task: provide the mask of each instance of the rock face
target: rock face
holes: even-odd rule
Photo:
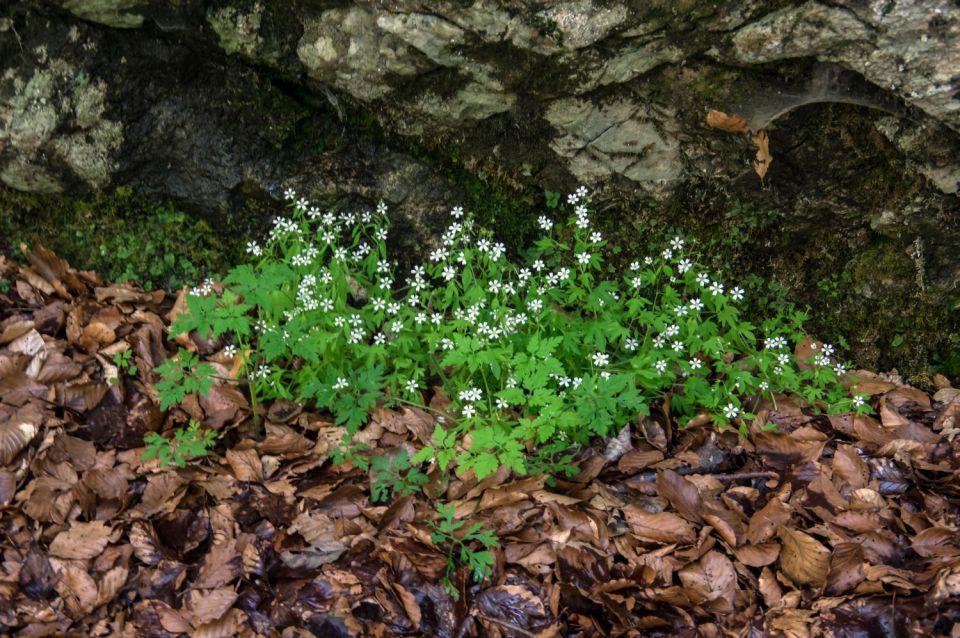
[[[21,191],[81,193],[126,184],[217,218],[254,201],[269,201],[291,184],[324,201],[371,204],[382,195],[415,228],[426,229],[463,195],[427,157],[455,157],[458,165],[525,194],[589,185],[624,247],[635,243],[630,229],[640,226],[684,231],[788,285],[800,301],[813,301],[824,280],[845,281],[868,324],[871,305],[899,296],[899,317],[942,303],[960,284],[960,262],[953,248],[960,237],[960,99],[960,6],[947,0],[826,1],[678,0],[637,3],[620,0],[394,0],[311,3],[276,0],[38,0],[0,7],[0,182]],[[705,127],[705,113],[711,108],[739,114],[769,132],[774,160],[762,186],[752,171],[750,138]],[[858,340],[857,354],[869,365],[895,329],[895,322]],[[388,135],[361,142],[357,122],[372,117]]]

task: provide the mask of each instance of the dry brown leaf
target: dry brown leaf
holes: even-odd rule
[[[838,445],[836,449],[832,464],[834,478],[839,481],[838,487],[843,494],[847,494],[852,490],[866,487],[869,480],[870,473],[869,468],[861,458],[855,446],[849,445]]]
[[[66,530],[58,534],[51,543],[49,550],[51,555],[59,558],[81,560],[93,558],[99,555],[108,544],[112,531],[102,520],[92,522],[75,522]]]
[[[738,115],[729,115],[718,110],[710,109],[707,114],[706,123],[709,127],[735,133],[745,133],[750,131],[749,125],[744,118]]]
[[[153,526],[149,521],[141,520],[137,520],[132,523],[128,535],[128,539],[137,558],[148,566],[154,566],[159,562],[162,557],[159,544],[159,540]]]
[[[753,163],[754,168],[763,183],[764,178],[773,160],[773,156],[769,153],[769,139],[766,130],[762,129],[752,136],[752,141],[757,148],[756,157]]]
[[[197,627],[221,618],[237,599],[237,594],[232,587],[222,587],[203,592],[196,590],[192,590],[187,597],[187,605],[191,612],[190,619],[192,626]]]
[[[673,470],[667,469],[657,474],[656,484],[658,494],[668,499],[673,507],[685,518],[694,523],[699,523],[702,519],[703,502],[697,486]]]
[[[31,441],[37,435],[42,418],[42,414],[30,405],[16,412],[9,420],[0,424],[0,465],[9,465]]]
[[[807,533],[781,527],[779,535],[783,545],[780,562],[783,572],[795,583],[802,585],[810,585],[819,589],[825,584],[830,565],[831,551]]]
[[[726,556],[716,551],[709,551],[699,561],[680,570],[679,575],[681,581],[695,603],[703,606],[708,610],[721,613],[733,612],[737,589],[737,577],[732,563]]]
[[[772,572],[768,567],[764,567],[758,580],[758,589],[764,601],[768,608],[775,608],[779,606],[782,598],[782,590]]]
[[[226,459],[234,473],[235,477],[240,481],[251,482],[262,482],[264,479],[263,467],[256,450],[252,449],[239,450],[229,449],[226,453]]]
[[[101,578],[95,604],[95,608],[112,601],[120,592],[126,583],[129,573],[128,567],[118,566],[107,571]]]
[[[774,542],[768,542],[759,544],[746,544],[734,549],[734,553],[737,560],[751,567],[761,567],[772,564],[779,557],[781,548],[779,544]]]
[[[84,616],[93,610],[97,602],[98,590],[96,583],[86,570],[73,563],[54,563],[54,569],[60,572],[60,579],[56,586],[56,590],[66,603],[68,611],[72,617],[77,618]]]
[[[692,544],[696,539],[696,535],[692,526],[685,520],[669,512],[663,512],[651,514],[633,505],[627,505],[623,510],[628,524],[635,535],[643,539],[663,543],[673,543]]]
[[[851,542],[839,543],[835,548],[830,560],[830,569],[827,576],[826,587],[826,593],[834,596],[843,594],[851,590],[865,579],[864,568],[864,552],[860,544]]]
[[[232,608],[220,618],[198,627],[190,634],[191,638],[232,638],[241,634],[246,614],[240,609]]]
[[[410,620],[413,627],[420,628],[422,616],[420,608],[414,595],[408,590],[398,583],[392,583],[391,585],[400,600],[404,610]]]
[[[747,540],[753,544],[760,544],[772,538],[782,526],[790,520],[792,509],[776,498],[772,498],[764,507],[752,516],[748,525]]]

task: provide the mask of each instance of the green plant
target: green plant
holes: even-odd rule
[[[393,455],[387,454],[373,456],[370,462],[371,478],[371,499],[374,503],[388,500],[392,492],[393,496],[405,496],[415,492],[427,483],[428,477],[419,469],[411,464],[411,458],[408,452],[402,448]]]
[[[829,344],[798,362],[787,346],[804,340],[802,311],[780,309],[758,326],[741,318],[745,292],[739,285],[727,285],[700,269],[684,251],[685,241],[676,236],[656,254],[634,261],[627,273],[612,280],[601,277],[605,240],[591,225],[588,194],[581,188],[556,209],[564,225],[545,215],[537,220],[544,234],[518,263],[506,259],[506,249],[459,208],[452,210],[453,221],[425,264],[414,267],[402,282],[388,256],[386,207],[374,213],[324,213],[289,192],[291,216],[277,218],[265,244],[249,242],[250,263],[233,268],[221,285],[203,284],[187,295],[187,311],[175,320],[170,336],[192,331],[227,342],[234,353],[241,352],[253,402],[285,398],[326,408],[353,435],[375,405],[425,404],[425,389],[438,384],[451,399],[446,420],[436,425],[432,443],[412,457],[413,466],[432,459],[445,469],[454,463],[483,477],[504,465],[519,473],[550,467],[572,447],[614,432],[656,406],[664,406],[682,423],[706,411],[718,428],[735,427],[746,435],[758,397],[791,391],[817,409],[849,410],[852,400],[837,378],[847,371]],[[165,407],[212,383],[193,354],[183,353],[160,368],[163,380],[155,386]]]
[[[459,599],[459,593],[451,578],[459,564],[469,567],[475,582],[480,583],[491,575],[494,562],[492,550],[499,543],[493,531],[483,529],[481,523],[475,523],[465,530],[460,529],[467,523],[455,519],[455,506],[450,505],[437,504],[438,521],[427,521],[432,529],[431,541],[439,546],[447,546],[447,567],[443,582],[445,589],[455,599]]]
[[[216,432],[212,430],[205,430],[201,432],[199,421],[191,420],[187,429],[179,428],[174,431],[173,439],[168,439],[156,433],[152,433],[145,437],[146,450],[142,456],[142,460],[158,459],[162,468],[174,464],[181,468],[185,467],[187,461],[206,456],[216,440]]]
[[[158,396],[161,409],[165,410],[183,400],[187,394],[198,392],[202,394],[207,394],[214,383],[214,369],[209,363],[200,363],[198,355],[181,348],[177,356],[166,360],[155,369],[162,377],[154,386]]]
[[[130,363],[130,360],[132,352],[128,349],[114,354],[112,359],[117,369],[119,375],[125,374],[124,373],[131,377],[135,377],[139,371],[135,364]],[[118,382],[118,377],[112,377],[107,380],[112,385]]]

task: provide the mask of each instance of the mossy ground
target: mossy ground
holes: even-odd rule
[[[177,210],[168,203],[151,201],[126,188],[120,188],[110,193],[99,193],[86,199],[52,195],[27,194],[4,188],[0,190],[0,251],[9,255],[21,255],[21,243],[29,247],[39,243],[49,248],[78,268],[95,271],[111,281],[133,280],[148,289],[159,288],[173,290],[202,281],[206,276],[224,272],[241,257],[243,242],[241,238],[226,237],[216,232],[204,221]]]

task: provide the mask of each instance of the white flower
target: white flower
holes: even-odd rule
[[[309,207],[309,203],[307,199],[302,197],[296,202],[296,206],[301,209],[305,210]]]
[[[499,294],[501,287],[501,283],[496,280],[490,280],[488,283],[488,292],[495,294]]]
[[[688,259],[684,258],[678,262],[677,266],[680,274],[684,274],[689,271],[692,266],[692,262]]]
[[[543,270],[545,267],[545,265],[543,261],[539,259],[537,259],[537,260],[533,262],[532,267],[535,271],[539,272]]]
[[[464,213],[463,208],[459,206],[455,206],[457,207],[452,208],[450,212],[451,216],[458,219],[462,217]]]
[[[377,214],[383,216],[387,214],[388,209],[386,204],[381,200],[377,204],[376,210]]]
[[[399,311],[401,306],[396,302],[392,302],[388,305],[387,310],[388,314],[392,315],[396,315]]]
[[[685,243],[679,236],[675,236],[670,242],[671,247],[675,250],[681,250]]]
[[[543,303],[541,299],[534,299],[528,303],[528,308],[534,312],[538,312],[542,309]]]
[[[417,393],[418,385],[415,379],[409,379],[405,384],[405,388],[408,393]]]
[[[637,261],[632,261],[629,267],[631,271],[635,271],[640,269],[640,263]]]
[[[588,194],[588,190],[585,186],[581,185],[576,189],[575,193],[579,199],[586,198]]]
[[[414,320],[417,325],[420,325],[428,320],[426,314],[421,312],[422,313],[418,313],[415,317]]]
[[[778,366],[775,366],[774,371],[775,374],[779,375],[783,373],[783,369],[780,365],[776,365]]]
[[[443,248],[439,248],[431,252],[430,257],[431,261],[435,262],[439,262],[445,260],[449,256],[449,252]]]
[[[450,350],[454,349],[455,345],[453,341],[448,338],[443,338],[440,344],[443,350]]]
[[[593,232],[590,237],[591,244],[592,243],[598,243],[602,241],[602,234],[599,232]]]
[[[496,405],[498,409],[507,409],[509,408],[509,404],[504,400],[500,398],[496,398]]]
[[[408,304],[412,307],[415,307],[420,301],[419,295],[415,294],[414,295],[410,295],[407,299]]]
[[[696,276],[695,280],[698,285],[702,287],[707,286],[710,282],[709,278],[705,273],[701,273]]]
[[[596,352],[592,357],[593,364],[596,366],[603,366],[609,364],[609,356],[605,353],[600,352]]]
[[[544,216],[539,216],[538,223],[541,229],[545,231],[549,231],[552,229],[553,223],[548,217]]]
[[[246,252],[255,256],[262,256],[262,249],[256,241],[249,241],[246,246]]]
[[[865,397],[862,395],[858,395],[852,398],[852,405],[856,408],[862,407],[865,403]]]
[[[386,301],[381,298],[374,298],[371,302],[374,311],[383,311],[386,307]]]
[[[777,336],[771,338],[769,336],[766,340],[766,349],[779,349],[783,348],[787,346],[787,342],[784,336]]]
[[[567,202],[570,204],[575,204],[580,200],[580,196],[575,192],[570,194],[569,194],[567,198]]]
[[[339,390],[347,388],[349,384],[348,383],[347,379],[342,377],[338,377],[336,383],[331,387],[335,390]]]
[[[639,343],[636,339],[632,338],[627,338],[625,341],[625,349],[629,351],[634,351],[639,347]]]
[[[644,258],[644,263],[645,265],[649,265],[653,264],[653,258],[649,256],[648,256]]]
[[[719,295],[723,293],[724,287],[720,282],[714,281],[710,287],[710,292],[715,295]]]
[[[592,256],[588,253],[584,252],[577,255],[577,260],[580,265],[588,265]]]
[[[790,360],[790,355],[786,353],[781,353],[777,355],[778,363],[780,366],[784,366],[788,364]]]
[[[476,409],[474,405],[471,404],[466,406],[462,409],[462,413],[465,418],[472,418],[476,413]]]
[[[443,271],[442,275],[445,281],[451,281],[456,275],[456,271],[453,266],[446,266]]]
[[[237,347],[233,344],[229,344],[224,348],[223,353],[226,356],[232,358],[236,356],[237,352]]]
[[[662,255],[663,259],[668,260],[672,258],[673,256],[673,250],[669,248],[666,248],[662,253]]]
[[[730,291],[731,298],[735,301],[743,301],[745,292],[741,287],[737,286]]]
[[[491,247],[491,242],[486,239],[481,239],[477,244],[477,248],[480,252],[485,253],[489,251]]]
[[[767,381],[762,381],[759,385],[759,389],[762,391],[766,391],[769,389],[769,385]]]
[[[739,413],[738,407],[733,404],[733,403],[729,403],[724,409],[724,414],[726,418],[731,419],[735,418]]]
[[[388,236],[388,232],[386,228],[380,227],[374,233],[374,238],[378,241],[382,242],[387,240]]]
[[[608,371],[602,371],[599,376],[605,380],[610,378],[612,374]]]
[[[833,345],[829,344],[824,344],[822,350],[824,354],[824,355],[829,356],[828,357],[833,355],[835,351],[835,349]]]
[[[665,344],[666,337],[663,335],[657,335],[652,341],[655,348],[662,348]]]
[[[585,229],[589,227],[589,220],[588,216],[584,214],[577,217],[576,226],[581,229]]]
[[[666,370],[667,366],[667,362],[663,360],[658,360],[655,366],[656,369],[659,374],[663,374]]]
[[[291,201],[295,199],[296,197],[296,192],[291,188],[287,188],[284,192],[284,198]]]
[[[682,341],[678,340],[675,340],[672,345],[672,349],[676,352],[680,352],[684,349],[684,345]]]
[[[337,327],[342,327],[345,325],[346,321],[343,316],[337,316],[334,320],[334,325]]]
[[[482,389],[476,387],[466,390],[462,391],[458,394],[460,401],[469,402],[478,401],[482,401]]]
[[[391,332],[396,334],[400,333],[403,329],[403,324],[400,320],[396,320],[391,323]]]
[[[843,376],[846,372],[846,368],[843,364],[838,362],[834,367],[834,371],[837,376]]]
[[[683,305],[679,305],[674,308],[674,311],[676,315],[681,317],[686,315],[688,313],[688,309],[687,307]]]
[[[671,337],[675,336],[679,334],[680,328],[678,324],[672,324],[665,329],[664,333],[667,337]]]
[[[377,345],[384,345],[386,341],[386,336],[382,333],[377,333],[374,338],[374,344]]]
[[[702,366],[702,361],[698,358],[694,358],[690,360],[689,359],[689,364],[692,369],[696,370],[701,368]]]
[[[689,302],[689,308],[693,311],[699,311],[703,309],[704,305],[702,301],[698,298],[695,298]]]
[[[643,286],[643,282],[642,277],[638,276],[631,279],[631,285],[635,288],[640,288]]]

